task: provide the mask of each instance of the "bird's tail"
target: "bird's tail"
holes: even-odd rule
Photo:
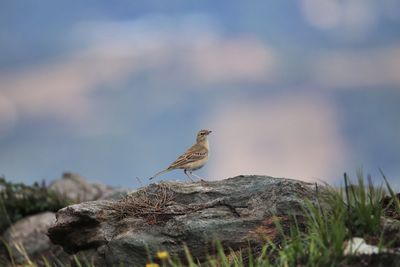
[[[151,180],[156,177],[167,172],[171,170],[172,169],[167,169],[169,168],[166,169],[161,171],[157,173],[148,179]]]

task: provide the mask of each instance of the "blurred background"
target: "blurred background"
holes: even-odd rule
[[[1,0],[0,5],[0,173],[12,181],[30,183],[42,179],[49,181],[57,178],[65,171],[72,171],[104,184],[134,188],[140,185],[136,177],[148,184],[147,177],[164,168],[194,142],[197,131],[204,128],[214,130],[210,137],[211,152],[209,165],[196,173],[211,181],[242,174],[260,174],[340,184],[344,170],[354,174],[359,167],[372,175],[378,184],[382,182],[377,168],[382,168],[394,186],[400,187],[400,4],[398,0],[352,0],[250,1],[95,1],[25,1]],[[158,179],[187,179],[181,171],[174,171]]]

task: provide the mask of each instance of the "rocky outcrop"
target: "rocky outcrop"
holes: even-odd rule
[[[53,224],[56,219],[55,213],[51,212],[45,212],[38,214],[29,216],[20,220],[14,224],[4,232],[3,237],[4,241],[8,244],[11,254],[15,263],[21,264],[27,262],[28,259],[33,260],[37,258],[41,259],[42,256],[48,256],[50,260],[51,256],[57,256],[58,259],[68,258],[68,255],[59,247],[52,244],[47,236],[47,232],[50,225]]]
[[[162,182],[143,188],[120,200],[99,201],[87,202],[66,207],[58,212],[56,222],[49,230],[49,236],[53,243],[61,245],[67,252],[72,253],[89,249],[96,249],[96,261],[99,266],[112,266],[121,264],[127,266],[143,266],[149,253],[162,249],[175,252],[178,256],[184,254],[182,244],[186,244],[195,258],[203,260],[211,250],[213,240],[217,239],[226,247],[235,250],[252,245],[261,245],[266,237],[274,240],[277,235],[274,222],[274,216],[284,222],[288,222],[291,215],[301,216],[305,199],[315,199],[315,186],[309,183],[288,179],[263,176],[239,176],[220,181],[188,183],[172,182]]]
[[[112,198],[118,191],[112,187],[101,184],[88,182],[86,179],[78,174],[67,172],[66,171],[61,178],[56,180],[50,184],[49,189],[55,192],[59,195],[66,198],[78,203],[86,201],[90,201],[94,200]]]
[[[0,243],[0,266],[6,265],[12,261],[18,264],[25,264],[31,260],[40,265],[45,257],[51,264],[53,259],[56,262],[69,262],[70,258],[69,254],[65,253],[61,247],[52,243],[47,235],[49,227],[54,224],[56,217],[54,212],[42,212],[44,213],[34,214],[19,220],[12,225],[0,235],[1,242]],[[49,190],[56,193],[62,199],[67,199],[75,203],[82,201],[96,200],[101,199],[119,199],[126,195],[129,190],[123,189],[118,189],[96,183],[87,182],[85,178],[77,174],[64,173],[62,178],[56,180],[49,185]],[[91,251],[85,251],[84,256],[85,260],[92,259],[96,254]],[[4,247],[3,242],[7,245],[10,251]]]

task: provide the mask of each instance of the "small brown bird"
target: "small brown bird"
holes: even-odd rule
[[[193,175],[201,179],[200,177],[192,173],[192,172],[201,168],[205,165],[208,160],[209,146],[208,138],[206,137],[213,131],[207,130],[200,130],[197,135],[196,142],[193,146],[188,149],[184,154],[179,157],[167,168],[157,173],[153,176],[149,178],[150,180],[160,175],[173,170],[178,169],[183,169],[188,178],[193,182],[194,182],[191,176]]]

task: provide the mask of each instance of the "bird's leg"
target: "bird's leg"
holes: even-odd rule
[[[188,172],[190,176],[192,179],[191,180],[192,182],[196,182],[196,180],[193,175],[193,172],[190,170],[188,170]]]
[[[199,179],[202,183],[205,182],[206,182],[203,178],[199,176],[194,173],[192,172],[194,171],[189,171],[190,174],[193,178],[193,176]]]
[[[190,182],[194,182],[195,181],[191,178],[186,169],[184,169],[184,172],[187,177],[192,181]]]
[[[200,182],[204,185],[207,185],[209,183],[201,177],[191,172],[191,174],[198,178],[199,180],[200,178]]]
[[[190,170],[190,174],[201,180],[205,180],[203,178],[197,175],[191,171]]]

